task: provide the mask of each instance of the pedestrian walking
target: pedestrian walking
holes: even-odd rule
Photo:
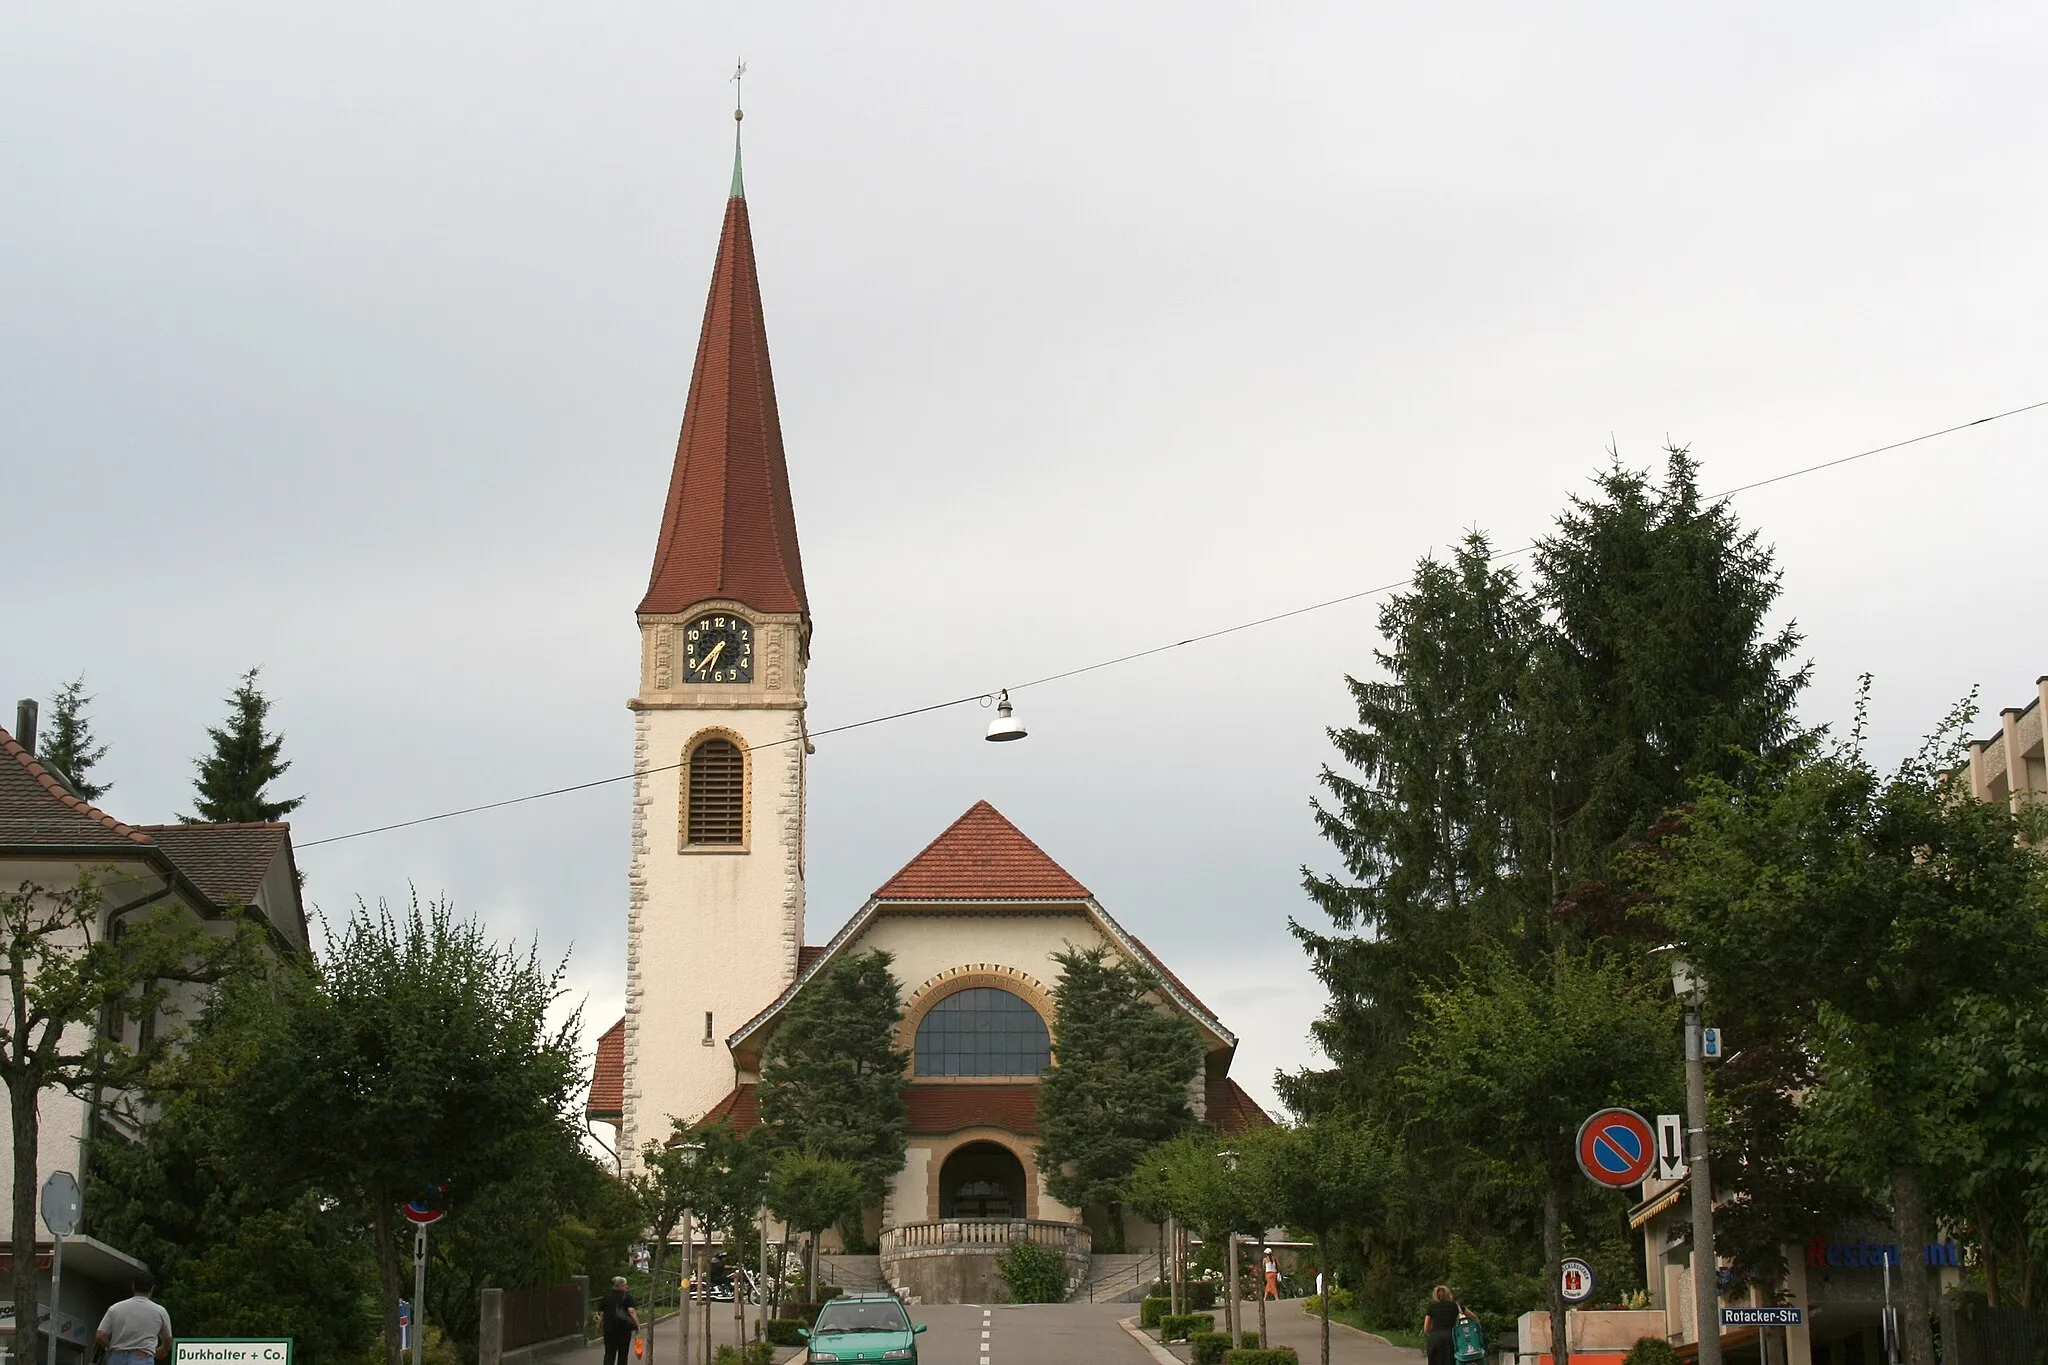
[[[1277,1301],[1280,1297],[1279,1270],[1276,1258],[1269,1248],[1264,1257],[1264,1269],[1265,1283],[1264,1298]]]
[[[1466,1315],[1447,1286],[1435,1286],[1422,1320],[1428,1365],[1456,1365],[1454,1350],[1454,1332],[1459,1320]]]
[[[174,1336],[168,1312],[153,1300],[154,1279],[145,1271],[134,1276],[131,1296],[112,1305],[106,1310],[96,1332],[96,1342],[110,1365],[148,1365],[168,1357]]]
[[[604,1345],[604,1365],[629,1365],[632,1344],[641,1325],[637,1312],[637,1302],[629,1291],[627,1279],[621,1275],[613,1278],[611,1290],[600,1301],[600,1319]]]

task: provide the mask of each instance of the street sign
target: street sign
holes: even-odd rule
[[[293,1358],[293,1338],[176,1338],[169,1365],[290,1365]]]
[[[79,1186],[71,1173],[59,1170],[48,1177],[42,1188],[40,1204],[44,1223],[55,1237],[69,1237],[76,1233],[81,1221],[82,1205]]]
[[[446,1188],[437,1183],[429,1186],[427,1193],[407,1204],[402,1211],[405,1218],[416,1225],[422,1226],[431,1225],[445,1216],[445,1210],[435,1207]]]
[[[1685,1153],[1683,1116],[1672,1114],[1659,1114],[1656,1119],[1657,1139],[1657,1159],[1656,1176],[1662,1180],[1680,1180],[1686,1177],[1689,1169]]]
[[[1706,1028],[1701,1031],[1702,1041],[1701,1056],[1707,1060],[1720,1060],[1723,1056],[1723,1044],[1721,1031],[1717,1028]]]
[[[1804,1310],[1796,1306],[1777,1305],[1760,1307],[1722,1307],[1721,1320],[1724,1327],[1750,1326],[1754,1327],[1777,1326],[1784,1327],[1804,1325]]]
[[[1611,1108],[1598,1111],[1583,1122],[1575,1144],[1579,1166],[1589,1179],[1612,1189],[1624,1189],[1638,1185],[1652,1172],[1657,1160],[1656,1135],[1644,1117],[1626,1108]]]
[[[1588,1263],[1578,1258],[1564,1258],[1560,1264],[1560,1278],[1562,1297],[1569,1303],[1583,1303],[1592,1296],[1595,1285],[1594,1271]]]

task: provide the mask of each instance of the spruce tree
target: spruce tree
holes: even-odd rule
[[[52,722],[48,739],[40,747],[38,758],[44,765],[60,771],[82,799],[92,803],[112,787],[112,783],[93,783],[88,776],[109,751],[105,744],[97,744],[85,711],[94,698],[85,692],[81,675],[59,688],[52,698]]]
[[[892,956],[884,952],[869,952],[838,960],[802,989],[768,1044],[757,1093],[761,1119],[771,1146],[845,1161],[860,1173],[865,1197],[879,1202],[891,1178],[903,1167],[907,1149],[907,1111],[902,1092],[909,1057],[893,1045],[901,1010],[900,988],[891,971]]]
[[[284,736],[266,732],[265,723],[272,704],[256,687],[259,668],[251,668],[242,678],[234,693],[226,699],[232,710],[224,725],[207,730],[214,747],[212,753],[196,761],[196,814],[179,817],[186,823],[219,822],[274,822],[298,808],[305,798],[271,799],[265,789],[288,770],[292,763],[279,760]]]
[[[1188,1095],[1201,1070],[1203,1054],[1199,1033],[1186,1017],[1157,1003],[1158,977],[1099,946],[1054,955],[1063,973],[1055,992],[1056,1064],[1046,1071],[1038,1089],[1037,1104],[1041,1141],[1035,1157],[1050,1194],[1069,1207],[1103,1206],[1108,1216],[1110,1252],[1121,1252],[1124,1245],[1123,1211],[1133,1171],[1148,1151],[1194,1123]]]

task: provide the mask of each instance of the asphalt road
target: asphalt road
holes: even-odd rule
[[[1118,1319],[1135,1314],[1136,1304],[1104,1304],[1048,1305],[934,1305],[910,1307],[913,1322],[928,1323],[928,1330],[919,1340],[921,1365],[1082,1365],[1099,1361],[1102,1365],[1153,1365],[1153,1357],[1118,1326]]]

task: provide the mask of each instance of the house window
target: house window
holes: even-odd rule
[[[714,1015],[712,1011],[706,1011],[704,1015],[704,1033],[701,1041],[703,1046],[714,1046]]]
[[[1012,992],[992,987],[972,987],[944,997],[923,1016],[916,1035],[915,1066],[919,1076],[1036,1076],[1050,1064],[1049,1034],[1043,1019],[1033,1007]]]
[[[690,752],[685,779],[685,845],[690,846],[738,846],[745,842],[745,754],[731,739],[712,737],[702,740]]]

